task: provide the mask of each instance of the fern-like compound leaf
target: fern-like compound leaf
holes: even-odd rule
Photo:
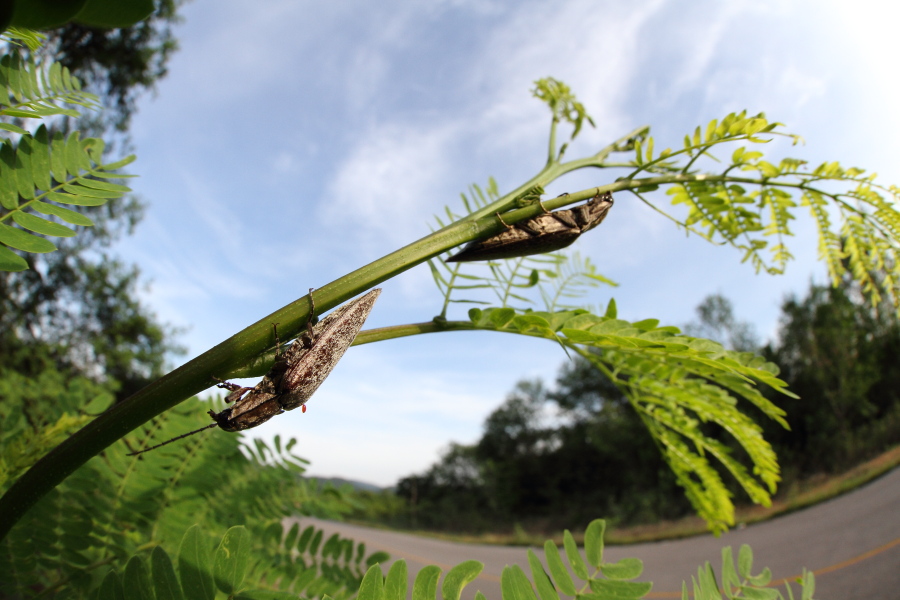
[[[711,121],[703,132],[699,126],[692,136],[685,136],[684,147],[674,151],[667,149],[652,159],[652,137],[635,144],[634,157],[628,164],[633,170],[618,181],[630,181],[628,189],[644,202],[682,227],[714,243],[731,245],[742,252],[742,260],[751,263],[757,271],[780,275],[793,257],[787,243],[798,206],[808,207],[819,233],[819,253],[835,283],[845,276],[851,276],[875,305],[885,296],[900,312],[900,239],[898,202],[900,190],[877,182],[875,176],[857,168],[846,168],[836,162],[826,162],[810,170],[803,159],[784,158],[777,162],[767,160],[764,154],[746,145],[740,145],[731,152],[730,161],[716,157],[718,146],[764,143],[783,135],[798,144],[800,137],[782,132],[780,123],[771,122],[762,114],[751,116],[744,111]],[[672,206],[686,210],[684,214],[671,215],[643,195],[646,191],[657,186],[666,186]],[[646,174],[655,178],[652,184],[644,184]],[[704,172],[712,160],[717,165]]]
[[[16,124],[0,122],[0,129],[16,135],[18,140],[0,137],[0,270],[13,271],[28,269],[29,263],[20,253],[45,253],[55,251],[57,246],[44,237],[72,237],[77,231],[57,221],[78,226],[89,226],[94,223],[80,212],[58,205],[99,206],[130,191],[128,187],[102,180],[123,176],[114,172],[131,161],[133,156],[109,165],[103,165],[104,142],[94,138],[81,139],[77,131],[66,136],[60,131],[51,132],[43,123],[32,133]],[[0,119],[43,119],[56,116],[80,116],[70,105],[96,109],[96,97],[81,90],[81,84],[67,69],[54,63],[48,70],[22,58],[15,50],[0,58]]]
[[[786,395],[793,396],[778,377],[776,366],[753,354],[728,351],[716,342],[681,335],[677,328],[660,326],[656,319],[631,322],[578,310],[550,312],[519,311],[499,307],[486,309],[471,309],[469,315],[473,328],[511,332],[553,340],[580,354],[608,376],[621,390],[641,416],[694,507],[714,531],[722,531],[734,523],[734,506],[727,488],[712,460],[736,479],[754,502],[767,506],[780,478],[779,466],[773,450],[763,437],[761,427],[738,407],[738,399],[752,403],[766,415],[786,427],[783,411],[762,395],[757,385],[764,384]],[[726,445],[710,433],[708,424],[715,424],[744,450],[744,457],[735,457]],[[566,547],[574,573],[583,578],[583,569],[569,543]],[[590,544],[591,553],[603,552]]]

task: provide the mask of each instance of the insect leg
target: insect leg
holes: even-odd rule
[[[315,288],[309,288],[309,294],[310,311],[308,316],[307,325],[307,330],[313,337],[313,329],[318,320],[315,315],[315,306],[313,296],[313,292]]]
[[[212,379],[220,382],[216,387],[229,390],[230,392],[225,398],[225,402],[230,403],[240,400],[244,394],[254,389],[253,387],[243,387],[233,383],[225,381],[213,376]]]
[[[514,227],[513,226],[506,223],[503,219],[499,212],[495,212],[495,215],[503,226],[508,229],[512,229]]]
[[[539,236],[547,233],[546,228],[547,218],[556,218],[558,221],[557,215],[563,211],[552,212],[547,209],[539,198],[537,202],[542,210],[542,214],[522,222],[517,223],[514,227],[532,236]],[[560,196],[569,195],[565,193]]]
[[[281,351],[281,346],[279,337],[277,331],[277,327],[278,323],[272,323],[273,329],[275,348],[275,360],[277,361],[280,355]]]

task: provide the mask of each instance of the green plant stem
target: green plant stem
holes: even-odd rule
[[[265,361],[259,356],[274,345],[273,324],[277,324],[282,336],[292,338],[306,325],[310,306],[308,296],[304,296],[258,321],[149,385],[124,401],[114,406],[52,450],[16,481],[0,499],[0,539],[4,538],[31,506],[78,468],[107,447],[152,418],[216,383],[216,378],[247,376],[248,369],[264,369],[257,374],[265,373]],[[498,233],[505,226],[492,214],[477,220],[463,219],[344,276],[314,291],[317,312],[324,312],[369,289],[443,252],[466,242]],[[505,220],[511,224],[535,216],[544,209],[536,204],[512,212]],[[391,337],[425,333],[432,327],[434,331],[463,328],[454,326],[421,324],[421,330],[404,329],[395,331]],[[594,196],[594,188],[556,200],[560,204],[568,204]]]
[[[14,483],[0,500],[0,540],[4,537],[31,506],[78,468],[107,447],[152,418],[216,383],[216,379],[245,374],[249,363],[261,369],[260,355],[273,346],[272,324],[277,324],[283,336],[292,338],[305,326],[309,311],[309,298],[305,296],[258,321],[121,402],[87,425],[50,452]],[[498,201],[475,213],[315,290],[315,304],[319,312],[324,312],[369,289],[443,252],[466,242],[499,233],[504,226],[493,213],[505,202],[509,205],[518,194],[538,183],[545,184],[570,171],[590,166],[603,167],[603,158],[642,131],[636,130],[589,158],[548,165],[533,179]],[[801,187],[797,184],[770,181],[766,179],[696,174],[676,174],[621,181],[548,200],[542,205],[550,210],[587,199],[606,191],[613,192],[646,186],[701,181],[714,181]],[[436,323],[400,327],[383,340],[413,334],[466,328],[460,325]],[[504,222],[511,224],[536,216],[545,209],[536,204],[504,213]],[[362,333],[360,343],[369,339]]]
[[[506,213],[516,198],[537,185],[545,186],[566,173],[585,168],[609,168],[616,166],[605,162],[611,153],[629,150],[632,140],[646,135],[649,131],[649,126],[641,126],[617,139],[592,156],[561,163],[556,153],[555,143],[556,119],[551,123],[551,137],[548,160],[539,173],[515,189],[495,201],[463,218],[460,222],[480,219],[499,212],[504,214],[504,221],[511,224],[521,220],[513,217],[518,212]],[[549,209],[554,208],[592,197],[594,192],[584,196],[570,195],[567,200],[554,205],[551,200],[543,204]],[[606,186],[597,189],[603,191],[615,191],[629,187],[625,180],[620,187]]]
[[[133,430],[157,415],[216,383],[213,378],[228,376],[273,344],[272,324],[276,322],[282,335],[292,337],[304,327],[309,313],[309,299],[305,296],[270,314],[163,377],[107,411],[51,451],[13,484],[0,501],[0,539],[4,538],[19,519],[42,497],[88,460]],[[495,233],[503,227],[495,217],[475,222],[453,224],[316,290],[314,294],[317,311],[323,312],[390,278],[466,241]]]
[[[554,115],[553,120],[552,118],[549,137],[548,150],[547,167],[558,161],[559,158],[557,152],[556,142],[557,130],[559,119]]]

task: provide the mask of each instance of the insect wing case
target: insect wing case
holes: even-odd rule
[[[325,380],[356,337],[366,320],[376,300],[381,293],[381,289],[374,289],[363,296],[342,306],[322,319],[314,328],[314,338],[310,347],[302,349],[297,357],[291,357],[287,362],[287,369],[281,379],[279,387],[279,401],[284,410],[291,410],[305,403]]]
[[[612,194],[606,192],[584,204],[571,209],[542,214],[512,226],[494,236],[468,243],[463,250],[447,259],[446,262],[469,262],[513,258],[555,251],[569,246],[583,233],[599,225],[604,219],[613,204]]]

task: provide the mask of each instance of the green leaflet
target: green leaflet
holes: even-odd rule
[[[161,547],[157,546],[151,553],[151,568],[154,591],[156,596],[156,600],[183,600],[182,591],[175,574],[172,562],[168,555]]]
[[[384,589],[384,600],[406,600],[408,584],[407,566],[404,560],[398,560],[393,563],[385,580]]]
[[[27,200],[34,198],[35,181],[32,166],[32,135],[25,135],[20,140],[16,152],[14,172],[19,196]]]
[[[366,573],[359,588],[358,596],[358,600],[384,600],[384,589],[383,576],[379,565],[376,564],[371,566]]]
[[[388,553],[381,551],[376,551],[367,558],[365,562],[366,566],[368,567],[374,564],[379,563],[386,562],[390,557]]]
[[[562,593],[570,596],[574,596],[576,592],[576,588],[569,572],[563,562],[558,548],[552,541],[548,540],[544,546],[546,560],[556,586]]]
[[[539,560],[533,551],[530,548],[527,552],[527,556],[533,580],[539,596],[540,600],[559,600],[559,596],[550,579]],[[570,595],[574,595],[574,589],[573,587]]]
[[[139,556],[132,556],[128,561],[125,570],[123,580],[123,588],[127,598],[131,600],[154,600],[154,596],[151,583],[150,573],[143,559]]]
[[[232,527],[226,533],[215,552],[213,573],[216,586],[225,594],[232,595],[240,590],[249,565],[250,557],[250,535],[244,527]]]
[[[94,224],[92,220],[80,213],[60,206],[39,201],[35,201],[30,206],[36,211],[42,214],[55,216],[73,225],[88,226],[93,226]]]
[[[484,568],[483,564],[474,560],[470,560],[459,564],[454,567],[446,574],[441,588],[441,592],[443,600],[459,600],[464,587],[476,579]]]
[[[437,593],[437,583],[441,573],[441,569],[433,565],[425,567],[419,571],[414,582],[412,600],[435,600]]]
[[[124,590],[121,581],[115,571],[110,570],[104,578],[99,590],[97,597],[98,600],[125,600]]]
[[[315,532],[315,533],[310,544],[309,551],[312,555],[317,553],[323,537],[323,532],[319,530]]]
[[[568,530],[564,530],[564,547],[567,559],[572,570],[576,576],[584,580],[589,579],[589,572],[586,564],[580,553],[577,545],[572,535]]]
[[[297,548],[298,552],[303,553],[305,552],[313,535],[315,530],[312,526],[308,526],[303,532],[300,536],[297,544]],[[291,547],[286,541],[286,546]]]
[[[630,558],[625,558],[615,563],[600,564],[599,567],[602,574],[606,577],[612,580],[629,580],[639,577],[643,571],[643,565],[641,560]]]
[[[116,192],[120,193],[120,195],[131,191],[131,189],[126,186],[118,184],[91,179],[79,177],[74,180],[80,185],[94,189]]]
[[[37,253],[44,253],[56,250],[56,246],[51,242],[45,239],[25,232],[20,229],[14,228],[4,224],[0,224],[0,242],[10,247],[28,252]]]
[[[101,206],[107,202],[108,199],[91,197],[79,196],[71,194],[67,194],[52,192],[47,194],[46,198],[53,201],[65,204],[84,206]]]
[[[47,128],[43,123],[36,131],[33,138],[32,148],[31,165],[35,185],[37,188],[46,190],[50,188],[51,184],[50,161],[50,152]]]
[[[585,532],[584,540],[586,556],[589,563],[597,568],[602,564],[603,552],[604,548],[603,539],[605,532],[605,521],[600,520],[596,520],[591,522]]]
[[[211,568],[211,558],[208,545],[208,540],[201,530],[199,525],[194,525],[186,531],[179,550],[178,562],[180,581],[187,597],[199,600],[213,600],[215,593],[215,588]]]
[[[297,540],[299,529],[299,522],[296,522],[290,529],[285,537],[284,542],[285,547],[292,547]],[[311,527],[307,528],[311,531]]]
[[[20,127],[10,124],[4,123],[0,123],[0,130],[8,131],[22,135],[26,135],[28,134],[27,130],[23,129]]]
[[[653,583],[647,582],[636,582],[601,580],[591,580],[590,585],[593,594],[587,596],[593,600],[636,600],[642,598],[651,591]]]
[[[61,131],[54,131],[51,143],[50,162],[51,173],[54,180],[59,183],[64,183],[67,179],[67,174],[65,158],[66,146],[66,139]]]
[[[18,205],[18,192],[17,183],[15,175],[16,162],[15,151],[11,142],[7,138],[0,146],[0,205],[9,210],[15,209]]]
[[[504,567],[501,576],[501,589],[504,600],[537,600],[531,585],[522,569],[516,565]]]
[[[22,227],[40,234],[58,237],[71,237],[75,235],[75,231],[57,223],[26,213],[16,212],[13,215],[13,221]]]
[[[21,257],[7,248],[0,246],[0,270],[7,271],[20,271],[28,268],[28,263]]]

